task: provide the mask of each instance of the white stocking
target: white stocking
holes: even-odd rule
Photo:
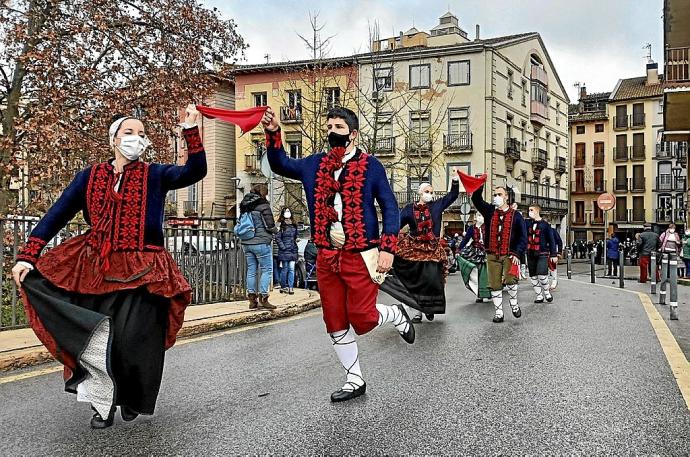
[[[502,294],[502,290],[496,291],[491,290],[491,296],[495,309],[495,317],[499,318],[503,317],[503,310],[502,305],[503,299]]]
[[[542,287],[539,280],[537,276],[533,276],[530,278],[533,286],[533,289],[536,295],[536,300],[542,300],[544,299],[542,291]]]
[[[352,391],[362,386],[364,382],[362,375],[358,358],[358,349],[354,334],[350,327],[346,330],[336,332],[329,334],[335,351],[342,365],[346,372],[346,381],[341,390]]]
[[[517,283],[512,285],[508,285],[506,286],[510,300],[510,305],[513,311],[515,311],[519,309],[518,301],[517,297],[518,291],[518,287]]]
[[[387,323],[392,323],[400,334],[404,333],[408,330],[410,323],[405,317],[397,306],[391,305],[386,305],[377,303],[376,306],[379,314],[378,325],[380,327]]]
[[[549,285],[548,276],[546,275],[539,275],[538,278],[540,286],[546,299],[550,299],[551,298],[551,294],[549,289]]]

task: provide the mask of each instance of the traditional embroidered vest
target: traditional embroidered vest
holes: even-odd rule
[[[512,208],[505,212],[499,209],[495,209],[491,222],[491,239],[489,240],[487,252],[499,256],[508,255],[510,252],[510,242],[515,211]]]

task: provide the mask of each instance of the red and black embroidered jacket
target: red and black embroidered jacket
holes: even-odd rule
[[[16,258],[33,264],[38,260],[44,246],[80,211],[91,228],[87,233],[87,242],[104,257],[111,251],[131,251],[158,250],[163,248],[163,222],[165,198],[168,191],[192,185],[203,178],[207,171],[206,159],[198,128],[183,129],[188,151],[188,160],[184,166],[133,161],[124,167],[118,191],[114,190],[118,177],[111,162],[98,163],[79,172],[54,205],[50,208],[31,233],[28,241]]]
[[[510,209],[506,211],[499,210],[493,205],[486,202],[482,196],[484,185],[473,193],[471,197],[473,203],[475,207],[484,217],[485,221],[485,244],[487,253],[500,256],[507,255],[513,255],[521,259],[524,254],[527,244],[527,236],[524,219],[521,214],[517,211]]]
[[[558,248],[554,236],[554,231],[548,223],[542,219],[538,221],[531,219],[527,219],[526,223],[528,238],[528,252],[537,253],[544,255],[556,256],[558,252]]]
[[[400,222],[399,209],[382,164],[376,158],[358,150],[352,159],[347,162],[337,180],[333,178],[333,170],[340,168],[342,155],[331,153],[316,153],[302,159],[292,159],[288,157],[282,145],[281,130],[266,133],[267,157],[273,171],[288,178],[301,181],[304,187],[310,216],[312,239],[318,248],[331,248],[330,233],[331,224],[337,220],[337,214],[334,208],[334,195],[340,193],[343,204],[342,222],[345,233],[345,243],[343,249],[353,251],[362,251],[375,247],[391,253],[395,253]],[[378,203],[382,216],[382,230],[380,234],[376,203]]]

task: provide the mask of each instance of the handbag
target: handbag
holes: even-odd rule
[[[360,252],[368,271],[371,278],[373,282],[380,285],[385,281],[386,277],[386,273],[377,272],[379,253],[378,248],[373,248],[368,250]]]

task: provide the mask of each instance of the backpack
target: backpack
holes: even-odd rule
[[[240,217],[237,224],[235,225],[234,230],[235,235],[239,237],[241,241],[246,241],[250,240],[255,237],[256,231],[255,225],[252,217],[251,212],[244,212]]]

